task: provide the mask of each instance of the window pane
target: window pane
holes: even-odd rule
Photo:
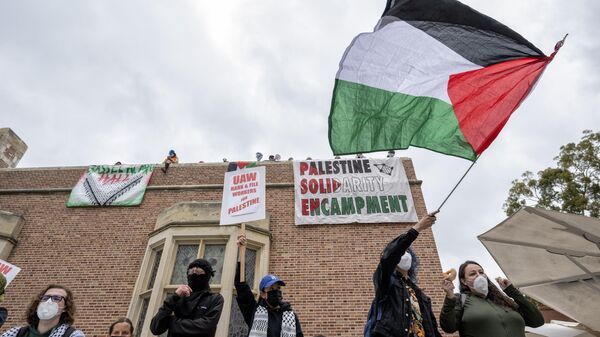
[[[216,244],[208,245],[208,243],[205,247],[204,257],[211,265],[215,273],[214,277],[211,280],[210,284],[221,284],[221,278],[222,272],[225,253],[225,244]]]
[[[171,280],[170,284],[176,285],[183,284],[187,284],[187,268],[189,264],[197,258],[197,256],[199,245],[179,245],[177,249],[176,261],[174,266]]]
[[[147,289],[151,289],[154,285],[157,274],[158,269],[160,260],[162,255],[162,250],[159,250],[155,252],[154,260],[153,262],[149,280],[148,284]]]
[[[142,304],[140,312],[140,314],[135,331],[135,336],[140,337],[141,335],[142,328],[145,321],[145,318],[147,313],[149,302],[149,297],[147,297],[142,300]]]
[[[229,327],[229,332],[228,337],[246,337],[248,333],[248,327],[245,322],[242,314],[237,303],[236,296],[234,295],[232,300],[231,313]]]
[[[250,285],[251,286],[251,288],[254,283],[255,272],[256,264],[257,251],[255,250],[250,249],[246,249],[245,258],[245,277],[246,283]]]

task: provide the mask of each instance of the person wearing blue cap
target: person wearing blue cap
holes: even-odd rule
[[[169,152],[168,156],[166,158],[163,162],[164,166],[165,167],[160,169],[164,172],[162,173],[167,173],[167,172],[169,168],[170,164],[175,164],[179,163],[178,158],[174,150],[172,148]]]
[[[297,314],[292,309],[290,303],[283,301],[281,289],[285,284],[277,275],[267,274],[261,280],[259,284],[260,292],[258,302],[255,298],[249,285],[245,282],[240,282],[240,266],[238,261],[235,279],[235,286],[237,293],[236,299],[245,321],[249,329],[248,337],[304,337]],[[242,234],[238,238],[238,246],[240,250],[246,249],[246,236]]]

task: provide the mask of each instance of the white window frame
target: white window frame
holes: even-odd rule
[[[151,320],[163,303],[165,295],[169,290],[175,291],[177,285],[169,285],[177,251],[178,245],[187,243],[200,244],[199,251],[199,257],[204,255],[204,244],[216,243],[225,244],[225,251],[221,281],[220,285],[211,285],[211,289],[222,294],[224,298],[223,310],[217,328],[216,337],[227,337],[234,289],[234,280],[237,261],[237,238],[240,232],[240,225],[221,226],[217,223],[212,222],[202,223],[197,222],[193,223],[173,223],[165,225],[151,233],[135,287],[133,291],[132,298],[128,311],[128,315],[136,327],[141,312],[143,299],[150,291],[150,298],[146,315],[140,336],[152,336],[149,329]],[[257,251],[253,289],[254,294],[258,292],[258,284],[262,275],[268,274],[268,267],[270,247],[270,234],[266,229],[246,225],[246,234],[249,248]],[[144,289],[148,283],[156,251],[163,249],[154,283],[152,290]],[[140,332],[135,331],[136,336]]]

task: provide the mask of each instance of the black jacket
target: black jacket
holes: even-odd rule
[[[380,320],[376,322],[373,331],[373,336],[397,337],[408,336],[410,326],[411,310],[410,297],[407,289],[407,285],[413,288],[418,299],[426,337],[441,337],[437,327],[436,319],[432,311],[430,298],[423,293],[418,286],[408,279],[403,279],[395,270],[402,256],[417,237],[419,233],[412,228],[406,233],[399,236],[390,242],[383,251],[379,264],[374,274],[373,278],[376,294],[375,298],[382,313]]]
[[[181,297],[175,294],[169,295],[151,322],[150,329],[154,335],[159,335],[168,330],[168,337],[215,337],[216,329],[220,317],[224,301],[222,295],[218,293],[213,293],[207,290],[192,293],[189,297]]]
[[[235,286],[237,293],[236,299],[245,321],[248,327],[248,332],[252,328],[252,324],[254,320],[254,315],[258,305],[262,306],[266,308],[268,313],[268,320],[267,337],[281,337],[281,330],[283,314],[286,311],[291,311],[292,309],[290,304],[286,302],[282,303],[279,308],[275,309],[270,308],[262,298],[257,302],[248,284],[244,282],[239,282],[239,262],[236,273],[235,282]],[[296,337],[304,337],[297,314],[294,313],[296,329]]]

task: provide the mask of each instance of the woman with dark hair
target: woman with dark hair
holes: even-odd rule
[[[49,285],[33,299],[28,308],[26,315],[28,326],[11,328],[0,336],[3,337],[85,337],[83,332],[70,326],[74,323],[75,307],[73,300],[73,296],[70,290],[63,286],[57,285]]]
[[[496,280],[504,292],[491,283],[485,274],[482,267],[476,261],[466,261],[460,266],[458,274],[460,285],[460,294],[454,294],[454,284],[446,278],[443,282],[443,289],[446,295],[440,318],[440,325],[445,332],[450,333],[458,331],[461,337],[498,337],[502,336],[519,337],[525,337],[525,325],[532,327],[538,327],[544,324],[544,319],[537,307],[526,299],[512,284],[509,280],[498,277]]]
[[[109,329],[109,337],[132,337],[134,328],[133,329],[133,324],[130,319],[126,318],[127,317],[123,317],[118,319],[112,323]]]
[[[364,337],[441,337],[437,327],[435,316],[432,311],[430,298],[418,287],[416,274],[418,263],[416,255],[410,247],[421,231],[431,227],[436,220],[435,213],[426,216],[405,233],[398,236],[386,246],[381,256],[379,264],[373,276],[373,280],[375,288],[375,294],[364,331]]]

